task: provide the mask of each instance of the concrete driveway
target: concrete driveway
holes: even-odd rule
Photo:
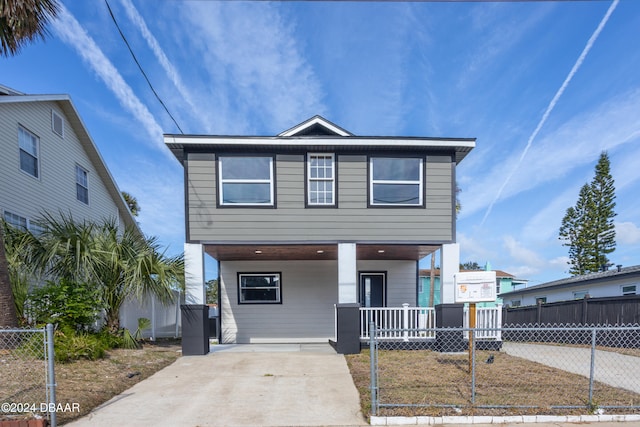
[[[507,354],[523,358],[549,366],[577,374],[589,378],[591,366],[591,348],[586,348],[539,344],[532,344],[512,342],[503,342],[503,349]],[[594,360],[594,380],[616,387],[622,388],[640,394],[640,358],[620,354],[610,351],[596,350]]]
[[[293,426],[368,425],[360,411],[359,397],[351,377],[344,357],[338,354],[328,344],[212,345],[212,353],[205,356],[183,356],[172,364],[105,403],[80,420],[67,424],[75,427],[100,426]]]

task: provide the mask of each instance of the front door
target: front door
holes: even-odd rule
[[[386,300],[386,273],[360,273],[360,302],[362,307],[384,307]]]

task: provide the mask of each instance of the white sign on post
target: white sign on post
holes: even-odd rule
[[[470,272],[462,272],[454,274],[455,300],[456,303],[466,303],[487,302],[496,300],[496,275],[495,271],[474,271]]]

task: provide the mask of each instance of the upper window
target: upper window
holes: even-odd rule
[[[380,205],[421,206],[423,202],[423,162],[421,158],[401,158],[375,157],[370,159],[370,205]]]
[[[281,303],[281,286],[280,273],[238,273],[239,303],[273,304]]]
[[[52,131],[61,137],[64,137],[64,122],[63,117],[59,114],[52,110]]]
[[[4,214],[4,218],[7,223],[16,228],[22,229],[25,230],[27,229],[27,218],[18,215],[7,211],[5,211]]]
[[[273,157],[220,157],[219,162],[220,192],[220,205],[235,205],[246,206],[259,205],[274,206],[274,184]]]
[[[623,286],[622,287],[622,295],[636,295],[636,291],[637,291],[636,285],[625,285]]]
[[[89,205],[88,173],[87,170],[77,165],[76,166],[76,186],[77,200]]]
[[[39,177],[39,138],[35,135],[22,127],[19,127],[19,138],[20,160],[20,166],[21,170],[37,178]]]
[[[334,154],[308,154],[307,164],[308,178],[308,197],[307,201],[309,205],[335,205],[335,179]]]

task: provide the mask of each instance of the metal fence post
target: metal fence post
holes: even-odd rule
[[[592,330],[591,343],[591,356],[590,365],[589,388],[589,393],[588,402],[589,408],[593,408],[593,392],[595,371],[595,367],[596,335],[596,329],[595,326]]]
[[[370,363],[370,381],[371,403],[371,415],[376,417],[377,411],[377,371],[376,342],[376,326],[374,322],[370,322],[369,331]]]
[[[475,392],[476,384],[476,344],[475,346],[476,339],[475,335],[476,333],[476,329],[470,329],[470,335],[472,344],[471,351],[471,374],[472,378],[471,385],[471,404],[473,405],[475,404],[475,400],[476,390]]]
[[[47,355],[47,382],[46,386],[48,399],[49,420],[51,427],[57,427],[57,422],[56,413],[55,409],[56,405],[56,388],[54,364],[54,329],[52,324],[46,324],[46,331]],[[54,410],[51,410],[52,406]]]

